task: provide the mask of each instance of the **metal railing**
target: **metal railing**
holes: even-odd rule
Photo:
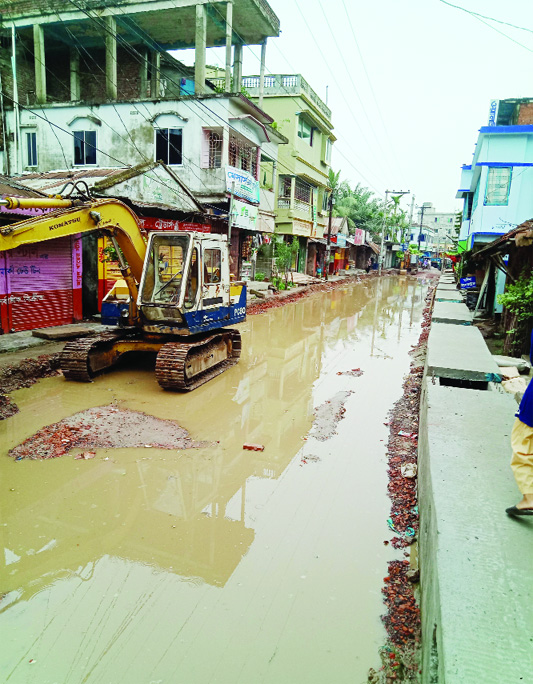
[[[264,95],[299,95],[304,93],[317,109],[329,120],[331,120],[331,111],[328,107],[300,74],[270,74],[264,76]],[[257,75],[243,77],[242,82],[243,87],[254,97],[258,97],[260,77]],[[212,78],[211,81],[215,86],[225,87],[225,78]]]

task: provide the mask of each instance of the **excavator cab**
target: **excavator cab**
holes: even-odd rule
[[[191,335],[235,324],[244,320],[246,309],[246,286],[242,283],[230,283],[227,236],[215,234],[165,232],[149,234],[146,258],[139,289],[138,305],[144,331],[149,333],[181,335]]]

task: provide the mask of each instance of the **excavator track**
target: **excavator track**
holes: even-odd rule
[[[72,380],[80,382],[91,382],[94,372],[91,368],[90,361],[91,352],[95,352],[100,347],[109,345],[124,336],[124,332],[107,332],[95,336],[80,338],[67,343],[62,351],[60,359],[60,368],[64,376],[68,380]]]
[[[241,339],[240,332],[235,329],[225,329],[213,335],[198,341],[188,343],[170,342],[163,345],[158,353],[155,372],[157,381],[162,388],[171,390],[190,391],[207,382],[238,362],[241,351]]]

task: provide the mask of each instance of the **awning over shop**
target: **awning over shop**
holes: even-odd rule
[[[370,241],[367,241],[366,244],[367,247],[371,247],[370,248],[375,254],[379,255],[380,251],[379,247],[374,243]]]

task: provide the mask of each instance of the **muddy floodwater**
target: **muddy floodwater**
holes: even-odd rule
[[[161,391],[149,362],[129,363],[85,386],[53,376],[12,394],[21,412],[0,423],[0,531],[3,549],[0,561],[0,681],[10,684],[358,684],[365,681],[369,667],[379,667],[378,648],[384,642],[382,588],[388,560],[402,553],[382,544],[389,537],[386,461],[387,413],[401,394],[402,379],[409,369],[409,351],[418,339],[427,285],[422,278],[382,277],[350,285],[253,316],[240,326],[244,349],[238,365],[188,395]],[[79,448],[57,458],[16,460],[7,453],[42,429],[95,407],[140,413],[181,426],[195,444],[190,448],[161,448],[156,438],[134,448],[94,448],[95,457],[79,459]],[[245,442],[265,446],[263,451],[243,450]],[[116,430],[134,430],[126,420]]]

